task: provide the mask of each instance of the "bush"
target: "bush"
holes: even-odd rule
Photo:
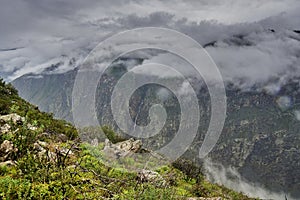
[[[7,100],[5,99],[0,99],[0,115],[5,115],[9,113],[11,103]]]
[[[126,140],[127,139],[123,137],[114,132],[112,129],[107,126],[103,126],[102,129],[107,138],[113,143],[116,143],[121,142]]]
[[[196,179],[198,183],[199,182],[204,179],[204,174],[203,174],[201,166],[198,166],[191,161],[184,159],[178,158],[180,159],[178,159],[172,163],[172,166],[178,169],[187,175],[187,179],[188,178]]]
[[[0,195],[1,199],[30,199],[30,196],[31,184],[29,181],[18,179],[14,179],[10,177],[3,177],[1,178],[0,179]]]

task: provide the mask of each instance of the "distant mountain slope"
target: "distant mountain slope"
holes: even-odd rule
[[[56,117],[70,121],[72,121],[71,106],[71,95],[73,87],[76,71],[71,71],[63,74],[49,75],[43,75],[42,78],[29,75],[24,76],[14,81],[13,84],[19,91],[20,96],[27,100],[33,104],[38,105],[41,110],[48,112],[54,113],[55,117]]]

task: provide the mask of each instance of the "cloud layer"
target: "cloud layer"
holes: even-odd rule
[[[300,5],[297,0],[269,0],[265,1],[257,0],[247,2],[235,0],[229,1],[202,0],[198,1],[142,1],[129,0],[123,1],[95,0],[81,1],[77,0],[71,1],[56,0],[50,1],[19,0],[11,2],[4,2],[0,8],[0,22],[1,26],[0,35],[0,75],[8,80],[12,80],[27,73],[40,73],[50,65],[60,63],[59,58],[63,62],[62,69],[55,72],[62,72],[75,67],[68,64],[66,59],[76,58],[77,62],[84,58],[99,42],[111,35],[120,31],[138,27],[154,26],[171,28],[182,32],[190,36],[203,45],[216,41],[221,41],[236,35],[247,35],[247,39],[254,43],[254,47],[236,47],[218,42],[216,47],[207,48],[209,52],[224,71],[224,76],[228,77],[234,71],[237,78],[241,78],[243,74],[250,74],[264,80],[264,74],[284,72],[286,66],[294,65],[299,61],[295,58],[296,54],[299,36],[294,33],[284,31],[300,28],[300,15],[296,12]],[[280,31],[272,36],[260,33],[268,28]],[[255,72],[263,66],[267,67],[260,73]],[[270,69],[270,65],[274,65],[274,69]],[[244,67],[239,66],[241,61]],[[296,38],[294,42],[290,37]],[[285,55],[291,51],[291,55]],[[253,59],[257,63],[251,63]]]

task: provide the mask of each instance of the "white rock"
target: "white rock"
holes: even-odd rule
[[[166,185],[166,181],[163,178],[159,173],[154,171],[148,170],[142,169],[144,170],[141,170],[138,174],[139,179],[143,182],[149,182],[154,184],[159,187],[164,187]]]
[[[12,121],[14,123],[21,123],[25,121],[25,118],[18,115],[19,114],[13,113],[11,114],[0,116],[0,120],[2,120],[6,122]]]
[[[12,127],[8,124],[4,124],[4,125],[0,127],[0,134],[5,134],[9,132],[11,128]]]
[[[0,166],[2,167],[5,166],[15,166],[16,164],[14,161],[10,160],[4,162],[0,162]]]

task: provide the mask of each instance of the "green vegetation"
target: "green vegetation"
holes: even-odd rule
[[[9,84],[5,84],[2,79],[0,82],[0,109],[1,115],[16,113],[25,119],[21,122],[16,123],[11,120],[8,122],[1,121],[0,126],[2,127],[7,122],[10,127],[9,132],[0,132],[0,143],[7,141],[12,141],[13,148],[8,155],[0,151],[1,162],[0,167],[0,199],[120,199],[186,199],[186,197],[222,197],[225,199],[249,199],[244,195],[206,181],[197,167],[191,168],[192,165],[186,161],[179,161],[170,166],[164,166],[157,170],[166,182],[164,186],[154,184],[148,181],[141,180],[137,173],[114,169],[104,165],[100,158],[93,151],[100,151],[104,146],[102,142],[96,147],[92,147],[88,144],[80,142],[77,131],[71,124],[53,118],[52,114],[41,112],[37,107],[30,104],[19,97],[17,91]],[[114,142],[118,142],[123,139],[106,126],[103,130],[107,137]],[[14,161],[11,165],[3,164],[4,161]],[[62,135],[67,136],[66,140],[61,139]],[[88,127],[85,131],[92,131]]]
[[[31,124],[41,128],[46,132],[53,135],[58,134],[64,134],[70,139],[74,139],[78,137],[78,134],[75,128],[69,123],[63,120],[58,120],[53,118],[53,114],[51,114],[39,111],[38,107],[32,105],[24,100],[18,96],[18,92],[11,84],[7,84],[0,78],[0,114],[3,115],[11,113],[15,113],[26,118],[27,122]]]

